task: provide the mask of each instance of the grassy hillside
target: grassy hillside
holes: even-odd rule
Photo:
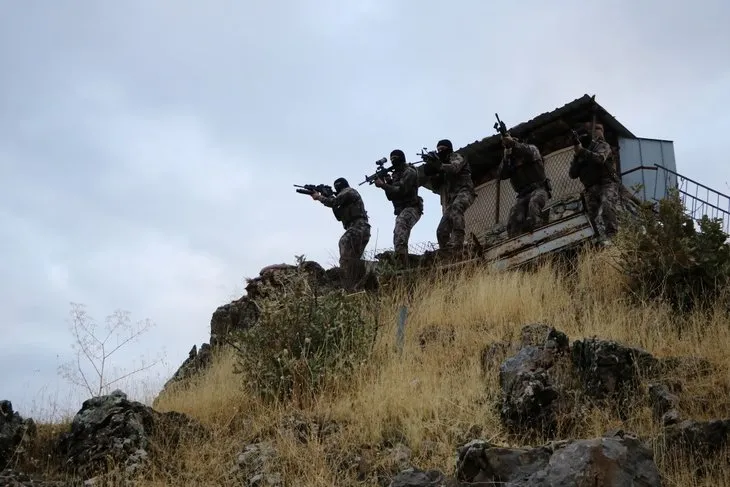
[[[270,468],[281,474],[285,485],[327,486],[356,484],[358,470],[370,478],[364,484],[376,485],[376,476],[383,478],[398,471],[405,449],[393,445],[401,444],[411,450],[410,463],[420,467],[452,472],[457,444],[479,436],[494,443],[521,444],[520,439],[506,435],[494,406],[499,399],[498,361],[483,375],[480,355],[487,344],[513,339],[523,325],[539,321],[553,325],[574,340],[593,335],[641,347],[658,356],[677,355],[703,357],[717,365],[719,372],[701,379],[683,379],[682,412],[685,417],[699,419],[730,418],[730,328],[726,311],[698,311],[679,319],[669,307],[654,302],[637,305],[628,301],[624,274],[617,270],[611,250],[583,256],[570,272],[547,266],[528,272],[491,273],[482,269],[464,270],[459,276],[425,280],[410,296],[403,355],[395,352],[397,312],[406,299],[403,289],[381,293],[377,303],[367,303],[368,309],[378,309],[379,329],[371,355],[353,377],[335,380],[312,400],[293,400],[270,404],[244,388],[244,374],[236,374],[237,353],[231,350],[217,355],[213,367],[181,389],[159,398],[157,410],[184,412],[212,428],[214,438],[191,443],[157,466],[150,485],[224,485],[236,458],[248,444],[266,439],[271,440],[277,453]],[[639,406],[623,422],[614,412],[598,408],[582,411],[561,436],[568,438],[597,436],[616,426],[649,437],[660,430],[647,406]],[[706,478],[696,479],[689,467],[676,460],[657,456],[656,461],[671,486],[730,486],[730,466],[717,461]],[[334,426],[330,435],[301,442],[287,425],[317,421]],[[422,349],[418,338],[426,329],[444,332],[446,338],[453,328],[453,340],[433,340]]]

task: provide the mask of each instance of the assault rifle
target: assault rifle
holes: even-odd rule
[[[424,147],[418,154],[420,156],[424,163],[429,164],[435,164],[441,161],[440,160],[437,151],[427,151],[427,148]]]
[[[316,192],[321,194],[326,197],[330,197],[334,195],[334,192],[331,186],[326,185],[322,184],[317,185],[313,184],[298,185],[294,184],[293,186],[297,188],[295,192],[302,194],[311,195]]]
[[[381,158],[375,162],[377,169],[375,173],[369,176],[365,175],[365,180],[358,185],[360,186],[366,183],[373,184],[378,179],[385,180],[394,169],[392,165],[389,167],[384,167],[388,160],[385,158]]]
[[[418,153],[424,163],[424,175],[430,178],[437,176],[441,179],[443,176],[441,169],[442,163],[440,157],[436,151],[429,151],[424,147],[420,153]],[[435,180],[432,180],[433,183]]]
[[[571,138],[574,145],[580,145],[584,147],[589,147],[592,140],[591,134],[587,131],[581,130],[580,134],[575,130],[571,128]]]
[[[503,121],[501,121],[497,113],[495,113],[495,116],[497,120],[493,126],[493,127],[498,133],[504,137],[504,136],[509,135],[509,133],[506,126]]]

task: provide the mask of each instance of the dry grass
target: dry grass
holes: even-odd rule
[[[730,327],[725,313],[696,314],[684,321],[685,329],[681,336],[675,331],[677,322],[670,310],[660,305],[631,306],[624,297],[622,277],[608,252],[584,256],[569,277],[548,266],[529,272],[494,273],[472,269],[459,275],[420,285],[406,302],[404,292],[391,292],[381,300],[382,324],[372,360],[355,380],[343,386],[339,394],[323,394],[313,406],[299,412],[289,405],[267,406],[241,389],[242,377],[233,373],[235,358],[232,354],[217,355],[214,367],[184,389],[159,399],[158,409],[180,411],[198,419],[213,429],[214,440],[192,442],[184,451],[171,454],[166,469],[153,472],[149,485],[230,485],[229,472],[244,445],[266,437],[274,441],[279,455],[275,467],[282,474],[286,485],[326,486],[355,485],[354,474],[341,471],[349,453],[369,457],[372,468],[392,472],[398,469],[392,458],[378,456],[375,452],[384,445],[400,442],[412,449],[412,462],[421,467],[453,471],[456,445],[477,435],[495,442],[509,442],[493,406],[498,399],[497,368],[482,378],[479,355],[486,344],[514,337],[525,323],[546,322],[566,333],[573,340],[593,335],[644,348],[658,356],[681,355],[705,357],[717,365],[720,372],[710,377],[686,381],[682,413],[697,419],[730,418],[730,355]],[[596,409],[564,434],[590,438],[616,426],[644,435],[652,435],[657,429],[646,406],[638,406],[624,423],[611,411]],[[704,479],[695,478],[690,469],[673,459],[656,458],[669,486],[730,486],[730,467],[718,463]],[[300,442],[280,426],[292,414],[337,422],[339,431],[321,441]],[[430,345],[422,352],[417,337],[426,327],[454,328],[454,342]],[[403,355],[395,353],[396,318],[399,306],[405,303],[409,310]]]

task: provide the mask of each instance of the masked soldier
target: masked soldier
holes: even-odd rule
[[[507,228],[508,236],[511,238],[525,232],[529,232],[533,230],[549,197],[549,182],[546,177],[542,156],[535,145],[523,143],[508,135],[501,137],[505,149],[499,177],[503,180],[509,179],[511,184],[517,195],[517,200],[510,212]]]
[[[440,180],[445,188],[446,207],[437,229],[437,239],[440,249],[458,252],[463,248],[465,237],[465,219],[464,214],[474,201],[476,196],[469,163],[464,156],[453,151],[452,143],[446,139],[437,142],[437,158],[428,160],[426,170],[431,177]]]
[[[601,237],[602,243],[607,244],[616,233],[618,229],[618,219],[617,208],[620,201],[620,181],[617,174],[611,148],[604,138],[603,124],[595,124],[594,133],[590,133],[590,125],[586,123],[577,131],[578,138],[574,140],[574,150],[575,154],[569,170],[569,176],[573,179],[579,178],[583,186],[589,216],[596,225],[599,214],[602,218],[605,230]]]
[[[346,179],[338,178],[334,183],[335,196],[326,197],[316,192],[311,195],[312,199],[319,201],[325,206],[332,208],[337,220],[342,222],[345,232],[339,240],[339,262],[343,277],[343,284],[346,290],[351,291],[355,290],[359,281],[365,277],[365,266],[361,258],[369,242],[371,234],[371,229],[363,201],[358,191],[350,187]]]
[[[412,166],[407,164],[404,152],[397,149],[391,152],[390,157],[394,169],[392,176],[388,180],[376,179],[375,185],[384,190],[387,198],[392,202],[396,218],[393,236],[394,249],[397,257],[401,262],[406,263],[408,256],[408,246],[411,230],[420,219],[423,213],[423,200],[418,194],[418,171]]]

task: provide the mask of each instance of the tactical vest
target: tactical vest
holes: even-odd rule
[[[510,182],[514,190],[519,196],[523,196],[545,183],[546,177],[543,160],[528,163],[524,161],[521,166],[516,167],[514,172],[510,179]]]
[[[620,181],[615,170],[613,153],[611,153],[604,164],[597,164],[587,160],[588,156],[584,155],[577,156],[582,164],[579,174],[579,178],[581,182],[586,188],[598,184],[605,184]],[[608,145],[606,141],[602,139],[593,140],[588,148],[588,151],[595,152],[599,145],[604,144]]]
[[[353,201],[338,207],[333,208],[333,211],[337,220],[342,222],[345,229],[346,229],[354,222],[360,219],[368,220],[368,216],[364,206],[364,203],[359,193],[353,188],[348,187],[342,190],[342,192],[353,192],[354,196]]]
[[[403,195],[393,197],[389,197],[394,207],[394,213],[397,217],[404,209],[411,207],[418,208],[420,212],[423,212],[423,200],[418,194],[419,185],[418,184],[418,172],[412,165],[408,165],[402,172],[396,171],[393,172],[393,183],[395,184],[404,179],[407,172],[413,172],[415,177],[414,179],[415,183],[413,187]]]
[[[461,171],[455,174],[447,173],[444,174],[444,180],[448,197],[451,197],[464,190],[474,192],[474,186],[470,164],[468,160],[465,156],[460,156],[465,158],[465,163]],[[451,153],[449,162],[451,163],[451,160],[457,153]]]

